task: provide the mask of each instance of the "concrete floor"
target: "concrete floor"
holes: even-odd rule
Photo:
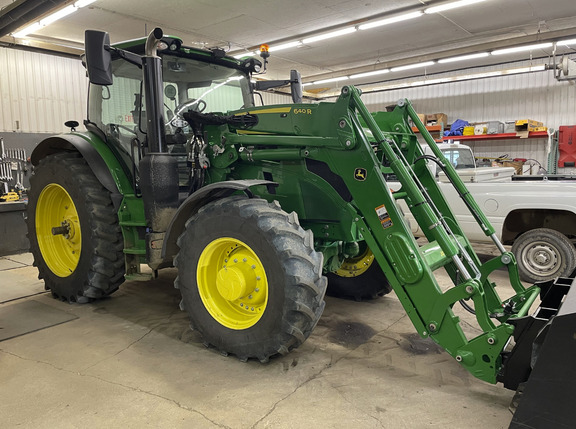
[[[156,427],[179,428],[421,428],[507,428],[512,417],[508,407],[514,392],[475,379],[432,342],[420,339],[394,294],[369,302],[357,302],[328,298],[325,312],[314,332],[300,348],[286,356],[274,358],[267,364],[251,361],[244,363],[204,347],[198,335],[190,330],[186,315],[178,309],[179,293],[172,285],[176,273],[174,269],[161,271],[159,279],[147,283],[127,282],[109,299],[83,305],[62,303],[46,293],[28,254],[0,258],[0,312],[29,299],[78,317],[68,322],[0,342],[0,419],[2,427],[47,428],[121,427],[126,428]],[[464,328],[471,332],[476,329],[466,323]]]

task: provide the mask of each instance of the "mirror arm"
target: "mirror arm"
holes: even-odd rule
[[[142,69],[142,57],[139,55],[135,54],[131,52],[116,48],[109,46],[105,46],[105,49],[115,53],[120,57],[128,62],[137,66]]]

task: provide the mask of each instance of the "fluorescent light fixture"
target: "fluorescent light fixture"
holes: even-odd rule
[[[22,38],[26,36],[31,33],[33,33],[42,28],[42,26],[40,22],[36,22],[32,24],[15,33],[11,34],[16,38]]]
[[[78,8],[73,5],[70,5],[52,14],[41,20],[40,21],[41,26],[47,26],[58,20],[75,12]]]
[[[557,44],[566,45],[564,46],[572,45],[576,44],[576,39],[571,39],[569,40],[565,40],[557,42]]]
[[[407,65],[403,66],[395,67],[390,69],[391,72],[395,72],[400,71],[412,69],[434,65],[436,63],[433,61],[427,61],[429,62],[424,62]]]
[[[416,86],[431,85],[435,84],[446,83],[453,81],[453,79],[451,78],[438,78],[434,79],[430,79],[413,82],[409,85],[413,87]]]
[[[388,69],[380,69],[382,70],[378,70],[367,72],[356,74],[349,76],[351,80],[352,79],[363,78],[368,77],[385,74],[385,73],[389,73],[391,71]]]
[[[528,51],[546,48],[550,47],[553,45],[550,41],[546,43],[536,44],[532,45],[520,46],[515,47],[496,50],[491,52],[492,55],[501,55],[520,52]]]
[[[233,58],[238,59],[243,59],[241,58],[257,55],[259,55],[259,50],[258,52],[254,51],[256,52],[245,52],[234,55]]]
[[[345,80],[349,79],[348,76],[342,76],[340,77],[331,78],[317,81],[312,82],[314,83],[312,84],[319,84],[330,83]]]
[[[269,51],[271,52],[276,51],[287,49],[301,45],[303,43],[300,41],[292,41],[294,42],[289,42],[269,47]]]
[[[348,27],[343,29],[330,32],[309,37],[302,40],[302,43],[307,44],[340,36],[352,33],[357,31],[356,27]]]
[[[97,0],[79,0],[72,5],[68,5],[68,6],[55,12],[40,20],[28,26],[23,29],[12,34],[13,37],[18,38],[23,38],[29,34],[34,33],[42,28],[51,24],[73,13],[79,9],[88,5],[95,2]]]
[[[308,83],[303,83],[302,86],[304,87],[309,86],[315,84],[312,82],[306,82]]]
[[[358,28],[360,30],[364,30],[386,25],[407,20],[416,18],[422,16],[424,12],[419,11],[413,12],[384,19],[359,25]]]
[[[416,81],[408,82],[404,81],[396,83],[374,85],[370,86],[363,86],[362,92],[367,93],[379,91],[383,91],[437,84],[478,79],[483,78],[493,77],[543,71],[547,68],[543,63],[539,65],[510,69],[485,72],[455,76],[427,79],[423,79]],[[339,95],[338,91],[331,93],[324,93],[322,98],[326,98]]]
[[[485,1],[486,0],[462,0],[435,6],[431,7],[424,10],[425,14],[431,14],[453,9],[466,6],[477,3]]]
[[[80,0],[75,3],[74,4],[75,7],[80,8],[84,7],[95,2],[97,0]]]
[[[446,58],[438,60],[438,63],[448,63],[467,60],[485,57],[491,55],[487,52],[481,52],[483,53],[478,53],[460,56],[448,58]]]

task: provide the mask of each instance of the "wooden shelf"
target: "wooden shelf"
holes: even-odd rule
[[[460,140],[458,141],[467,140],[500,140],[517,139],[521,138],[515,133],[505,133],[503,134],[486,134],[482,135],[460,136],[445,136],[441,139],[444,141],[451,140]],[[536,132],[530,132],[527,138],[548,138],[548,133],[545,131],[540,131]]]
[[[440,125],[435,125],[437,126],[426,126],[426,129],[430,132],[442,132],[444,131],[444,127]],[[419,131],[417,127],[412,127],[412,131],[418,133],[419,133]]]

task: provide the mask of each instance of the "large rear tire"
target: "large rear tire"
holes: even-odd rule
[[[284,354],[302,344],[317,324],[325,305],[323,298],[326,290],[326,278],[321,276],[323,256],[314,250],[312,233],[301,228],[295,213],[287,214],[278,205],[264,200],[234,196],[207,204],[187,222],[185,230],[178,240],[179,252],[174,262],[179,271],[175,286],[182,292],[182,308],[188,312],[192,327],[202,335],[205,342],[212,345],[224,354],[233,353],[241,359],[256,358],[263,362],[276,353]]]
[[[34,265],[39,269],[39,278],[44,280],[46,289],[51,291],[54,296],[63,300],[82,303],[109,295],[115,291],[124,280],[124,272],[123,241],[117,215],[113,207],[109,191],[103,187],[79,153],[64,152],[50,155],[41,160],[30,180],[31,184],[28,207],[28,235],[30,242],[30,249],[34,257]]]
[[[357,257],[346,259],[343,263],[340,269],[335,272],[327,274],[328,282],[327,294],[331,296],[342,298],[351,298],[357,301],[375,299],[390,293],[392,289],[388,282],[384,273],[375,259],[371,250],[367,246]]]
[[[511,249],[517,260],[520,277],[523,281],[534,283],[552,280],[557,277],[565,276],[569,276],[576,267],[576,250],[572,242],[563,234],[555,230],[544,228],[538,228],[524,233],[516,239]]]

